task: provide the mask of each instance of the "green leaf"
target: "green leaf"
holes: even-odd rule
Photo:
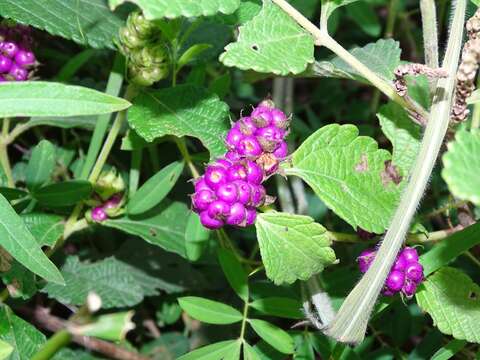
[[[480,243],[480,223],[472,225],[461,231],[454,233],[447,238],[439,242],[430,250],[420,257],[420,261],[424,268],[424,275],[427,276],[452,261],[466,251]]]
[[[226,66],[236,67],[245,70],[253,70],[257,72],[272,73],[279,75],[298,74],[305,70],[308,64],[314,62],[314,42],[312,36],[302,28],[287,14],[269,0],[265,0],[262,10],[257,16],[240,28],[237,42],[229,44],[225,49],[226,50],[219,58]]]
[[[377,143],[371,138],[363,136],[358,136],[358,129],[352,125],[344,125],[332,124],[323,127],[310,136],[292,155],[293,168],[286,169],[287,174],[299,176],[311,186],[315,192],[326,205],[355,229],[359,227],[369,232],[382,233],[389,226],[389,222],[397,205],[400,194],[400,188],[397,184],[399,176],[393,176],[388,164],[391,157],[388,151],[378,148]]]
[[[52,360],[104,360],[104,358],[101,358],[94,356],[89,352],[82,350],[72,350],[68,348],[63,348],[52,357]]]
[[[2,280],[5,285],[8,285],[8,292],[12,298],[21,298],[26,300],[30,298],[37,293],[37,281],[35,274],[30,271],[15,260],[11,263],[11,267],[8,271],[2,274]]]
[[[24,24],[31,25],[40,29],[45,30],[51,34],[73,40],[78,43],[84,45],[88,45],[95,48],[107,48],[114,49],[113,39],[117,36],[119,28],[124,24],[120,17],[112,13],[108,8],[104,0],[2,0],[0,3],[0,12],[3,17],[10,18]]]
[[[334,251],[330,246],[331,242],[324,227],[317,223],[311,217],[277,212],[269,212],[258,215],[256,223],[257,234],[263,263],[268,277],[277,285],[284,283],[293,283],[296,279],[306,280],[316,273],[323,271],[324,267],[335,263],[336,259]]]
[[[38,189],[34,194],[35,199],[39,201],[40,204],[50,207],[62,207],[74,205],[83,200],[87,199],[90,195],[92,191],[92,186],[90,182],[83,180],[70,180],[67,181],[44,186]]]
[[[28,214],[22,214],[21,217],[28,229],[36,240],[39,246],[47,246],[52,247],[63,234],[64,228],[63,218],[57,215],[41,213],[30,213]]]
[[[138,5],[143,11],[147,19],[154,19],[167,18],[171,19],[179,17],[187,17],[210,16],[217,13],[230,14],[234,12],[238,7],[240,3],[240,0],[157,0],[153,1],[149,0],[128,0]],[[109,0],[110,7],[113,9],[127,0]]]
[[[180,357],[176,360],[223,360],[231,351],[237,347],[238,340],[227,340],[205,346]]]
[[[194,61],[201,54],[206,50],[212,47],[212,45],[208,44],[195,44],[186,50],[180,57],[177,62],[177,67],[176,71],[178,72],[185,66]]]
[[[6,359],[10,356],[14,349],[10,344],[4,341],[0,340],[0,360],[2,360]]]
[[[185,231],[185,246],[187,259],[191,261],[197,261],[201,256],[205,248],[210,237],[211,231],[206,228],[201,224],[200,219],[198,215],[192,211],[189,212],[186,228]]]
[[[435,326],[444,334],[451,335],[455,338],[461,340],[466,340],[470,342],[480,343],[480,287],[476,284],[465,274],[459,270],[452,268],[446,267],[439,270],[424,281],[421,289],[416,295],[418,305],[432,317]]]
[[[246,343],[244,343],[243,346],[243,352],[244,360],[261,360],[261,358],[253,347]]]
[[[154,340],[144,345],[141,350],[141,353],[153,360],[173,360],[188,352],[190,346],[188,337],[178,332],[162,332],[162,335]]]
[[[158,172],[140,187],[128,204],[127,210],[130,215],[134,215],[141,214],[151,209],[160,203],[165,198],[176,183],[182,172],[184,167],[184,161],[178,161],[170,164]]]
[[[358,0],[323,0],[321,1],[322,5],[322,16],[324,16],[326,21],[338,7],[344,6],[354,2]]]
[[[378,17],[371,4],[363,1],[356,1],[356,2],[347,7],[346,6],[347,13],[352,20],[367,34],[373,37],[378,37],[381,33],[382,27],[379,21]]]
[[[281,297],[269,297],[255,300],[249,305],[253,308],[259,311],[264,314],[279,317],[291,319],[303,319],[304,317],[300,309],[302,308],[302,304],[298,301],[294,299]]]
[[[132,322],[133,311],[102,315],[95,319],[96,320],[85,325],[72,325],[71,330],[75,335],[94,337],[111,341],[123,341],[127,332],[135,328],[135,326]]]
[[[4,197],[0,195],[0,245],[7,251],[17,260],[31,271],[39,275],[45,279],[63,285],[64,281],[59,271],[43,252],[35,239],[22,220],[16,213]]]
[[[387,80],[393,80],[394,76],[394,71],[400,64],[400,58],[401,50],[398,42],[391,39],[381,39],[376,42],[369,44],[363,47],[350,50],[350,53],[379,76]],[[328,77],[345,78],[368,83],[359,73],[338,57],[334,57],[331,61],[316,61],[307,71],[307,75],[323,77]]]
[[[452,340],[437,351],[435,353],[431,358],[431,360],[447,360],[454,356],[455,354],[464,348],[467,344],[467,342],[463,340]]]
[[[228,305],[215,301],[198,297],[189,296],[179,298],[178,301],[183,310],[189,314],[193,318],[206,323],[213,324],[232,324],[240,321],[244,318],[239,311]]]
[[[22,190],[13,188],[4,187],[0,187],[0,194],[2,195],[9,201],[17,200],[25,197],[29,194],[28,193]]]
[[[16,316],[9,307],[5,305],[0,305],[0,339],[13,347],[13,352],[8,359],[15,360],[31,360],[33,356],[41,347],[45,341],[45,336],[33,326],[19,317]]]
[[[23,124],[28,129],[38,126],[46,126],[57,127],[66,129],[75,128],[81,128],[89,130],[93,130],[97,121],[97,116],[90,116],[63,117],[34,117]]]
[[[229,127],[227,122],[228,112],[228,106],[215,95],[211,94],[200,88],[188,84],[166,89],[154,91],[143,91],[134,99],[134,104],[128,113],[128,120],[130,125],[141,137],[150,142],[157,138],[165,135],[186,136],[192,136],[198,138],[210,152],[211,159],[216,158],[224,154],[226,150],[223,140]]]
[[[46,140],[42,140],[33,148],[31,157],[27,165],[26,172],[26,184],[30,191],[32,191],[41,186],[49,180],[55,167],[55,148],[53,144]]]
[[[454,141],[448,144],[448,150],[442,158],[444,166],[442,172],[442,176],[454,196],[460,199],[470,201],[477,205],[480,205],[480,177],[477,175],[480,174],[480,158],[478,155],[480,152],[480,129],[472,129],[471,132],[464,130],[460,130],[456,133]]]
[[[290,354],[294,352],[294,342],[292,338],[288,333],[272,324],[266,321],[257,319],[250,319],[249,322],[255,332],[270,345],[279,351],[286,354]]]
[[[399,167],[402,171],[403,176],[409,174],[411,168],[419,152],[422,131],[421,127],[413,122],[403,108],[395,103],[390,102],[386,105],[382,106],[377,114],[382,130],[385,135],[390,141],[393,147],[392,158],[393,164]]]
[[[248,277],[242,265],[236,257],[231,251],[219,247],[218,252],[218,259],[222,269],[229,283],[232,288],[240,298],[246,302],[249,298]]]
[[[108,220],[102,223],[103,225],[117,229],[133,235],[139,236],[151,244],[159,246],[168,251],[177,253],[183,257],[186,257],[185,248],[185,238],[184,238],[187,219],[186,215],[189,210],[185,204],[180,202],[166,203],[165,200],[162,204],[139,216],[126,216],[121,218]]]
[[[236,343],[229,352],[223,359],[224,360],[241,360],[240,355],[242,346],[242,342],[239,338]]]
[[[44,116],[55,116],[59,117],[104,114],[115,112],[128,108],[131,104],[127,101],[86,87],[67,85],[59,83],[36,81],[27,81],[25,82],[7,82],[0,87],[0,117],[21,117]]]
[[[156,279],[129,265],[112,257],[94,263],[80,262],[77,256],[70,256],[62,268],[62,275],[64,276],[66,285],[61,286],[49,283],[41,291],[47,293],[49,297],[54,298],[59,301],[66,304],[80,305],[85,303],[86,298],[89,292],[94,292],[100,296],[102,300],[102,308],[124,307],[136,305],[141,302],[146,295],[155,295],[159,293],[155,290],[160,287],[160,283]]]

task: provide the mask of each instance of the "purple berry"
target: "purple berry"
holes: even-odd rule
[[[245,166],[247,175],[247,181],[253,184],[261,184],[263,179],[263,171],[261,167],[259,165],[252,161],[247,161]]]
[[[16,43],[10,41],[6,41],[5,43],[4,41],[0,49],[0,51],[5,55],[12,59],[14,58],[20,49]]]
[[[13,64],[13,61],[9,58],[3,55],[0,55],[0,73],[8,73],[10,70]]]
[[[287,142],[283,141],[281,141],[278,145],[276,149],[274,150],[273,155],[278,159],[283,159],[287,157],[288,155],[288,146]]]
[[[247,179],[247,174],[246,170],[244,166],[240,164],[234,164],[228,171],[228,181],[245,180]]]
[[[216,200],[215,194],[210,190],[199,190],[201,191],[195,193],[192,197],[192,203],[195,210],[201,211],[206,210],[212,202]]]
[[[247,207],[246,210],[246,226],[250,226],[254,224],[257,216],[257,212],[255,208],[249,207]]]
[[[35,64],[36,60],[35,56],[32,51],[19,50],[15,56],[15,62],[21,67],[26,68]]]
[[[227,202],[220,200],[216,200],[211,203],[208,207],[208,215],[213,218],[217,219],[222,218],[225,216],[229,215],[230,211],[230,206]]]
[[[241,156],[235,151],[229,151],[225,154],[225,158],[233,162],[236,162],[241,160]]]
[[[408,298],[412,297],[415,293],[418,285],[413,281],[407,279],[402,289],[402,291]]]
[[[256,125],[255,125],[250,117],[242,117],[241,119],[236,122],[233,128],[238,129],[242,134],[246,135],[250,135],[254,134],[257,129]]]
[[[250,203],[252,194],[252,186],[248,183],[246,181],[238,180],[233,182],[237,188],[238,194],[238,202],[239,202],[244,205]]]
[[[264,140],[265,141],[269,142],[278,143],[284,139],[285,135],[285,130],[283,130],[274,126],[266,126],[268,127],[261,128],[256,131],[255,135],[259,138]]]
[[[93,208],[92,213],[91,211],[92,220],[98,222],[102,222],[106,220],[108,216],[107,215],[103,208],[100,206],[98,207]]]
[[[251,114],[252,121],[254,122],[257,127],[264,127],[272,123],[273,119],[271,111],[271,109],[267,107],[260,105],[253,110]]]
[[[107,210],[117,208],[120,203],[122,198],[118,195],[113,195],[105,204],[104,202],[103,209]]]
[[[217,198],[230,204],[232,204],[237,201],[239,196],[238,192],[237,187],[235,184],[231,183],[228,183],[220,185],[216,191]]]
[[[246,210],[244,206],[240,203],[236,202],[238,203],[233,204],[230,209],[230,213],[227,217],[226,220],[226,224],[235,226],[236,225],[240,225],[245,222],[246,218]]]
[[[405,259],[407,263],[416,262],[418,262],[419,257],[418,256],[417,250],[414,248],[409,247],[405,247],[401,253],[400,256],[401,256]]]
[[[416,262],[415,262],[408,264],[405,269],[405,274],[408,279],[413,281],[417,283],[421,281],[423,278],[423,267],[420,263]]]
[[[214,190],[216,190],[218,187],[220,185],[227,182],[227,170],[220,166],[218,166],[213,165],[207,167],[204,177],[205,181],[210,188]]]
[[[204,211],[200,213],[200,220],[203,226],[204,226],[209,229],[213,230],[221,228],[224,224],[225,223],[221,220],[213,218],[209,215],[207,211]]]
[[[234,127],[227,133],[226,140],[227,145],[233,148],[235,148],[243,137],[245,135],[236,127]]]
[[[389,290],[393,292],[397,292],[401,290],[404,284],[405,280],[405,276],[403,272],[396,270],[392,270],[394,271],[391,271],[386,280],[386,286]]]
[[[242,140],[239,142],[238,147],[238,151],[240,155],[248,157],[257,157],[261,155],[263,151],[263,150],[260,144],[256,139],[255,137],[251,136],[244,136]]]
[[[265,202],[266,196],[266,192],[265,188],[261,185],[251,185],[252,187],[251,204],[255,207],[257,207],[262,206]]]
[[[224,159],[220,159],[216,160],[214,165],[217,166],[221,167],[227,170],[232,166],[232,162],[228,160]]]
[[[372,249],[366,249],[358,256],[357,261],[361,272],[364,273],[367,271],[374,259],[376,254],[376,251]]]
[[[408,263],[407,262],[403,256],[398,256],[392,268],[394,270],[404,271]]]
[[[205,180],[203,176],[202,177],[196,180],[195,181],[194,186],[195,192],[198,192],[202,190],[211,190],[207,183],[206,184]]]
[[[288,121],[287,117],[284,112],[278,109],[272,109],[271,112],[272,117],[272,121],[271,125],[273,125],[279,128],[284,129],[288,126]]]
[[[14,63],[11,67],[9,73],[16,81],[23,81],[27,80],[28,76],[28,71],[25,69],[19,66]]]

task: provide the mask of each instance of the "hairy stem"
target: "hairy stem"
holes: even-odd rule
[[[425,63],[428,67],[434,69],[439,67],[438,44],[438,37],[437,26],[436,9],[435,0],[420,0],[420,7],[422,19]]]
[[[451,107],[457,67],[462,44],[463,29],[466,6],[466,0],[457,0],[452,26],[443,65],[449,76],[438,81],[431,112],[419,154],[417,158],[408,184],[385,237],[371,266],[343,303],[336,317],[325,333],[341,342],[352,343],[360,343],[364,338],[367,325],[375,303],[393,263],[404,241],[412,219],[425,190],[447,130],[450,119]]]
[[[61,349],[69,344],[72,339],[71,334],[67,330],[63,329],[57,332],[51,337],[47,341],[35,355],[30,360],[47,360],[51,358]]]
[[[191,156],[189,152],[184,138],[177,138],[176,136],[175,141],[180,152],[188,166],[190,171],[192,175],[195,179],[200,177],[200,174],[193,162]]]

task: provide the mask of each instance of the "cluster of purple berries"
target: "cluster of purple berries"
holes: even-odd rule
[[[392,296],[400,292],[410,299],[414,295],[417,288],[424,278],[423,271],[423,267],[419,262],[418,254],[415,248],[405,247],[398,256],[386,280],[383,292],[384,296]],[[360,271],[364,274],[368,269],[376,256],[376,249],[368,249],[363,251],[357,259]]]
[[[34,54],[31,50],[33,41],[31,35],[31,30],[28,26],[18,25],[2,24],[0,27],[0,82],[9,81],[24,81],[29,79],[32,69],[36,63],[36,59]]]
[[[122,201],[122,197],[121,194],[116,194],[109,199],[104,203],[99,206],[94,207],[91,212],[91,217],[93,221],[98,222],[102,222],[108,219],[109,215],[110,212],[116,210]]]
[[[193,210],[198,213],[202,224],[209,229],[217,229],[227,225],[246,227],[254,224],[257,214],[256,209],[270,200],[262,183],[270,176],[278,171],[279,163],[288,156],[288,147],[285,139],[288,134],[289,118],[280,110],[275,108],[273,102],[266,100],[259,104],[248,117],[243,117],[234,123],[226,138],[226,144],[229,151],[221,158],[206,167],[205,174],[195,181],[195,191],[192,197]]]

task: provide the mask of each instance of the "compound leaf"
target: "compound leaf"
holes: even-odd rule
[[[187,312],[191,316],[196,319],[203,322],[213,324],[232,324],[241,321],[243,318],[242,314],[234,308],[226,304],[199,297],[189,296],[187,297],[182,297],[178,299],[179,304],[183,310]]]
[[[290,354],[294,352],[294,342],[292,338],[288,333],[274,325],[266,321],[257,319],[252,319],[248,321],[254,330],[260,337],[277,350],[281,352],[286,354]]]

